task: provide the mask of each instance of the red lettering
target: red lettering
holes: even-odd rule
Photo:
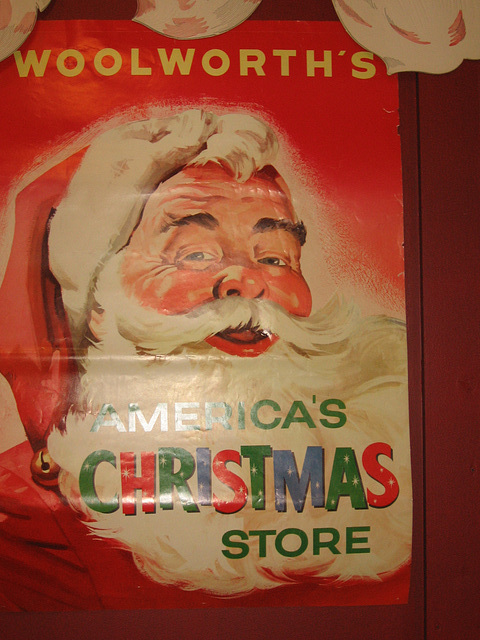
[[[136,515],[136,490],[142,490],[142,510],[146,513],[155,513],[155,479],[156,457],[155,452],[143,452],[141,455],[141,475],[137,475],[136,466],[136,455],[132,452],[121,452],[120,457],[121,478],[122,492],[122,510],[125,515]]]
[[[370,506],[376,508],[383,508],[391,505],[397,499],[399,492],[399,486],[396,477],[378,461],[378,455],[384,455],[393,460],[393,452],[389,444],[378,442],[370,445],[365,449],[362,458],[363,467],[369,476],[381,484],[384,488],[384,493],[379,495],[372,492],[367,488],[367,501]]]
[[[246,503],[248,494],[247,486],[241,478],[226,468],[226,462],[233,462],[241,466],[241,456],[239,452],[234,450],[223,450],[216,455],[213,461],[213,471],[216,477],[224,484],[234,491],[234,497],[230,500],[221,500],[214,493],[213,502],[216,511],[226,514],[236,513],[244,507]]]

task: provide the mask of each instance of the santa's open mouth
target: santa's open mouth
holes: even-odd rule
[[[235,343],[245,344],[246,343],[256,343],[269,337],[271,334],[267,331],[256,328],[242,327],[244,328],[231,329],[227,329],[217,334],[220,337]]]
[[[279,338],[268,330],[254,326],[250,323],[235,328],[230,327],[205,339],[207,343],[229,354],[247,357],[255,357],[266,351]]]

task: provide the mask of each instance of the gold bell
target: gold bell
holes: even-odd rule
[[[50,455],[47,448],[42,448],[34,454],[30,466],[33,480],[40,485],[47,487],[54,487],[58,486],[58,477],[60,470],[60,468]]]

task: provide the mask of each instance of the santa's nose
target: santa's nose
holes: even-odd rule
[[[222,299],[231,296],[239,296],[250,299],[264,297],[266,285],[259,270],[245,267],[238,265],[234,265],[225,269],[218,274],[218,278],[213,289],[213,294],[216,299]]]

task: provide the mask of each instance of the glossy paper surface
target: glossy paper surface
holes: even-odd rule
[[[3,420],[1,430],[2,579],[5,609],[135,608],[224,606],[390,604],[407,602],[411,540],[411,494],[403,285],[401,180],[397,85],[372,55],[357,48],[338,24],[249,22],[213,39],[177,43],[129,22],[41,23],[20,53],[0,66],[6,97],[2,105],[2,138],[9,153],[0,160],[3,200],[1,357]]]

